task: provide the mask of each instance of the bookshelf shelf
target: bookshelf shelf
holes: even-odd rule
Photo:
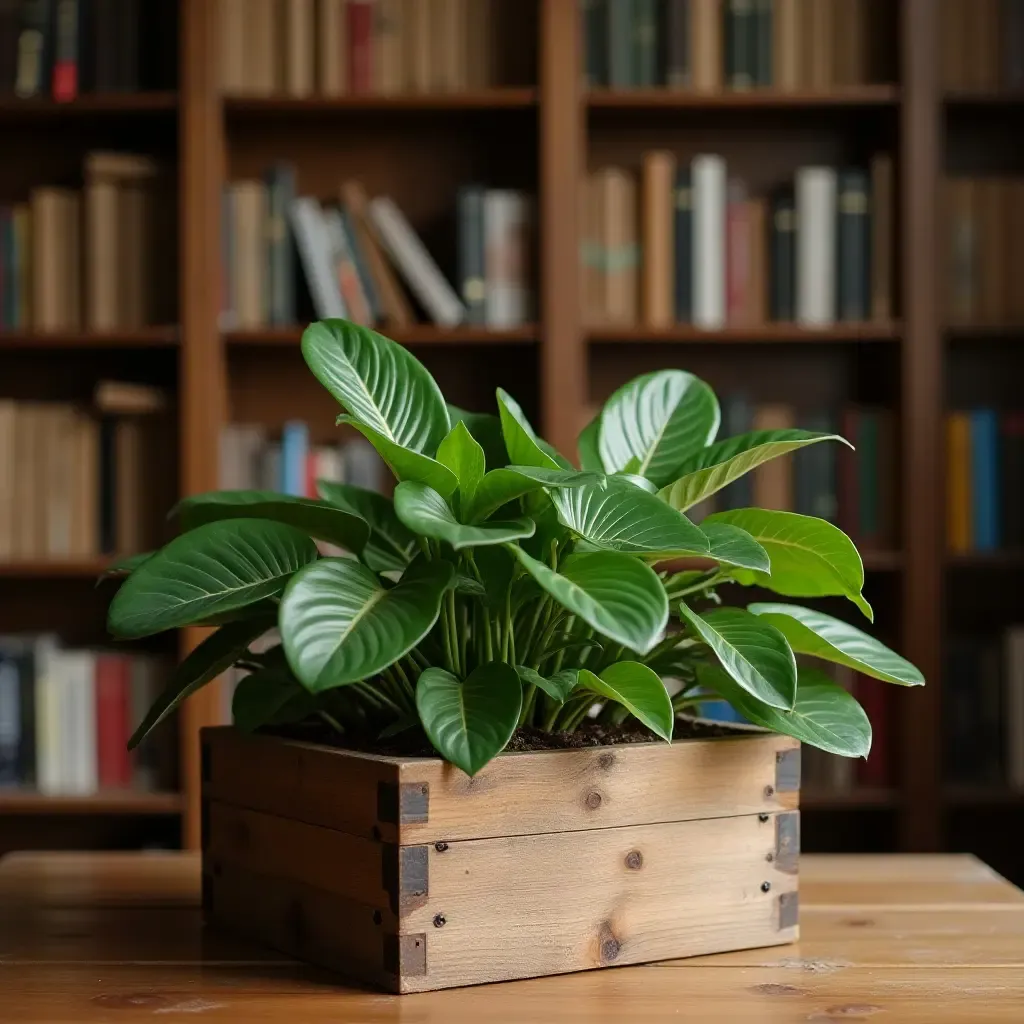
[[[978,340],[991,341],[1014,340],[1024,340],[1024,324],[1014,323],[1003,323],[999,324],[953,325],[945,327],[945,335],[953,341],[968,340],[973,341]]]
[[[774,109],[781,110],[882,107],[895,107],[900,101],[900,88],[892,84],[870,84],[821,91],[805,90],[786,92],[766,89],[745,91],[724,91],[716,93],[702,93],[690,91],[674,91],[662,88],[629,90],[595,89],[586,94],[585,103],[590,110],[621,109],[712,109],[735,110]]]
[[[404,112],[529,109],[538,105],[538,90],[527,87],[509,87],[485,89],[455,93],[411,93],[295,97],[280,96],[266,97],[244,96],[224,96],[223,103],[225,113],[234,116],[260,116],[337,113],[366,111],[377,112],[389,111]]]
[[[515,345],[536,343],[539,336],[539,329],[536,324],[502,331],[468,325],[448,328],[422,324],[404,328],[380,328],[388,337],[405,345],[440,346],[481,345]],[[258,330],[226,332],[224,336],[227,344],[233,347],[265,347],[298,345],[303,331],[303,326],[264,328]]]
[[[951,807],[1024,807],[1024,790],[995,786],[988,787],[980,786],[957,786],[948,788],[944,793],[945,803]]]
[[[156,326],[127,330],[68,332],[64,331],[48,332],[0,332],[0,349],[83,349],[94,350],[112,348],[163,348],[177,345],[179,336],[176,326]]]
[[[902,570],[905,559],[902,551],[877,551],[865,550],[861,552],[865,571],[882,572],[893,572]]]
[[[0,815],[176,815],[181,813],[183,806],[182,794],[173,792],[112,791],[86,795],[49,795],[31,791],[12,791],[0,791]]]
[[[56,580],[86,578],[97,578],[106,569],[109,559],[89,559],[87,560],[40,560],[34,561],[0,562],[0,578],[19,579],[51,579]]]
[[[717,330],[705,330],[689,324],[676,325],[666,328],[635,326],[590,328],[587,333],[590,341],[597,344],[628,343],[752,344],[776,344],[780,343],[821,344],[872,342],[891,342],[899,340],[901,329],[897,323],[841,323],[823,328],[811,328],[789,323],[770,323],[751,327],[728,327]]]
[[[896,809],[900,803],[900,792],[893,788],[869,788],[861,787],[843,792],[809,789],[801,791],[800,802],[801,810],[823,811],[834,810],[879,809]]]
[[[178,94],[173,91],[155,91],[151,92],[99,94],[81,96],[71,102],[55,102],[43,99],[0,98],[0,120],[15,120],[41,118],[68,119],[81,117],[112,116],[145,113],[170,113],[176,111],[178,106]]]
[[[998,569],[1015,571],[1024,569],[1024,551],[1016,550],[1005,550],[989,552],[977,552],[962,554],[947,554],[947,565],[954,569]]]
[[[980,107],[989,106],[1017,106],[1024,105],[1024,90],[953,90],[945,92],[944,101],[949,106]]]

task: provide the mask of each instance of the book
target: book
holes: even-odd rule
[[[723,158],[713,155],[699,155],[692,161],[693,203],[693,280],[694,324],[705,329],[717,329],[723,327],[726,319],[725,250],[726,167]]]
[[[826,91],[832,87],[835,61],[834,17],[836,0],[814,0],[803,4],[801,10],[803,21],[801,36],[804,44],[804,66],[802,71],[803,85],[815,90]]]
[[[835,322],[836,290],[835,271],[837,174],[832,167],[801,167],[796,174],[795,195],[797,223],[796,252],[796,306],[797,322],[807,326],[823,326]]]
[[[684,164],[677,167],[674,196],[674,219],[673,234],[675,250],[673,263],[674,271],[674,295],[675,317],[678,322],[689,323],[693,317],[693,292],[694,278],[693,255],[693,193],[691,167]]]
[[[317,319],[342,318],[347,317],[347,308],[342,298],[335,269],[331,262],[330,248],[320,206],[315,199],[308,197],[298,197],[292,203],[289,216],[301,263],[312,299]]]
[[[748,90],[756,84],[756,37],[755,0],[726,0],[727,4],[725,20],[725,74],[727,87],[736,90]]]
[[[946,475],[947,497],[947,541],[950,552],[963,555],[971,550],[974,531],[972,520],[971,484],[973,471],[971,464],[971,426],[969,414],[956,412],[948,415],[946,421]]]
[[[489,190],[484,194],[483,214],[484,228],[485,318],[488,325],[497,328],[509,328],[525,324],[529,317],[527,275],[529,216],[528,200],[524,194],[508,190]]]
[[[658,76],[658,0],[632,0],[631,17],[631,30],[632,52],[631,62],[632,76],[632,85],[641,88],[650,88],[657,84]]]
[[[1024,627],[1017,625],[1007,630],[1004,639],[1005,705],[1005,741],[1007,754],[1006,765],[1006,780],[1010,786],[1018,790],[1024,788]]]
[[[232,185],[234,221],[234,240],[232,248],[234,256],[232,289],[234,296],[238,326],[241,330],[258,328],[266,323],[269,295],[267,285],[268,265],[266,240],[268,207],[266,187],[262,181],[253,180],[236,182]]]
[[[691,53],[691,19],[690,0],[667,0],[665,12],[665,85],[671,89],[686,89],[692,85]]]
[[[794,511],[835,523],[838,518],[838,482],[837,445],[825,442],[807,446],[792,455],[793,463],[795,499]],[[808,415],[802,425],[809,430],[824,433],[837,433],[837,427],[834,416],[825,410]]]
[[[21,690],[19,674],[17,666],[6,654],[0,645],[0,789],[17,786],[19,782],[21,727]]]
[[[80,0],[56,0],[54,15],[53,67],[51,77],[50,93],[55,102],[70,102],[77,97],[79,90],[79,12]]]
[[[1024,88],[1024,2],[1020,0],[1002,0],[1001,14],[1002,58],[1001,85],[1008,90],[1019,90]]]
[[[0,0],[0,95],[5,95],[14,91],[19,55],[19,40],[21,24],[21,8],[22,0]]]
[[[837,174],[837,269],[836,273],[837,319],[841,321],[865,321],[869,318],[871,258],[871,231],[868,178],[866,172],[858,168],[846,168]]]
[[[601,176],[602,280],[605,320],[609,323],[632,325],[638,323],[639,305],[639,271],[641,256],[638,240],[638,187],[635,175],[621,168],[607,168]]]
[[[978,239],[975,212],[975,185],[970,179],[952,179],[946,183],[944,209],[946,213],[948,256],[948,273],[946,293],[949,298],[948,317],[953,324],[970,324],[978,313],[977,261]]]
[[[296,257],[294,241],[288,225],[288,212],[296,197],[295,167],[286,163],[277,163],[270,168],[265,179],[266,194],[267,306],[267,322],[276,325],[290,325],[296,322],[295,278],[296,270]]]
[[[99,788],[104,789],[127,787],[131,784],[132,770],[127,744],[130,735],[131,701],[130,686],[131,658],[126,656],[103,652],[96,654],[95,665],[97,783]]]
[[[758,467],[751,475],[753,507],[792,511],[794,503],[793,465],[789,459],[775,459]],[[754,430],[776,430],[789,429],[795,426],[795,415],[793,407],[780,403],[755,406],[752,425]]]
[[[336,275],[339,289],[350,319],[354,322],[364,325],[370,325],[373,321],[372,312],[355,261],[349,237],[340,210],[335,207],[329,207],[322,212],[323,224],[328,246],[329,261]]]
[[[355,220],[343,204],[338,210],[341,220],[349,253],[366,307],[370,323],[379,323],[383,315],[381,298],[378,293],[374,277],[371,273],[366,256],[362,248],[359,235],[356,230]]]
[[[1024,548],[1024,412],[1005,413],[1001,424],[1002,474],[1001,486],[1002,496],[1002,508],[1001,519],[1003,530],[1003,541],[1007,548],[1017,550]]]
[[[608,15],[607,4],[608,0],[581,0],[581,14],[583,29],[583,54],[584,88],[592,88],[609,85],[609,37],[606,31]]]
[[[354,94],[367,94],[373,91],[374,72],[373,63],[373,0],[348,0],[346,10],[348,47],[348,89]]]
[[[753,23],[752,33],[753,67],[754,84],[759,87],[772,87],[775,78],[774,63],[774,0],[754,0]]]
[[[348,91],[348,53],[346,0],[318,0],[316,41],[317,45],[317,80],[319,92],[326,96],[340,96]],[[229,0],[236,4],[240,0]]]
[[[776,192],[771,201],[770,256],[770,316],[773,321],[792,322],[796,321],[796,292],[797,216],[792,189],[786,188]]]
[[[805,23],[801,15],[802,0],[776,0],[773,12],[772,31],[774,85],[781,90],[791,92],[800,88],[803,83],[803,77],[801,73],[801,57],[803,50],[801,31]]]
[[[889,154],[877,154],[872,157],[870,168],[870,304],[871,318],[877,322],[885,322],[891,320],[894,314],[894,294],[895,216],[894,208],[895,187],[893,161]]]
[[[955,635],[947,640],[947,662],[943,676],[943,715],[947,782],[977,785],[999,784],[1003,776],[1003,743],[1006,733],[1003,717],[1002,651],[995,639],[979,635]]]
[[[724,13],[721,0],[691,0],[692,52],[692,69],[693,87],[697,92],[716,93],[723,87],[723,63],[722,58]]]
[[[283,493],[294,496],[303,496],[306,492],[306,465],[309,449],[309,434],[307,425],[300,421],[289,421],[284,424],[282,433],[281,456],[281,464],[282,480],[281,489]]]
[[[1001,505],[999,491],[999,418],[994,408],[974,409],[970,414],[970,461],[971,471],[970,484],[972,501],[971,516],[971,537],[973,551],[993,551],[1001,546],[999,514]]]
[[[607,36],[609,41],[608,84],[613,88],[621,89],[631,87],[637,84],[636,76],[634,38],[634,5],[637,0],[606,0],[608,20]]]
[[[15,548],[15,521],[17,513],[17,501],[15,489],[16,473],[18,466],[17,439],[17,406],[14,401],[0,398],[0,560],[7,561],[12,559]]]
[[[727,185],[726,235],[726,318],[728,323],[748,326],[752,324],[756,306],[753,296],[754,248],[755,242],[751,203],[747,196],[745,184],[733,178]]]
[[[297,97],[310,96],[315,90],[315,65],[312,59],[316,24],[315,0],[284,0],[283,21],[284,49],[283,90],[286,95]]]
[[[664,151],[650,151],[644,154],[642,169],[642,230],[643,250],[642,273],[642,305],[644,324],[657,328],[670,326],[674,319],[675,241],[673,235],[675,217],[673,213],[673,195],[677,161],[672,153]]]
[[[403,88],[406,21],[404,15],[404,0],[376,0],[373,16],[373,34],[372,38],[373,52],[373,90],[379,94],[393,94],[401,92]]]
[[[484,217],[485,190],[480,185],[466,185],[459,188],[457,198],[458,252],[458,271],[459,291],[466,309],[466,322],[472,324],[482,324],[486,322],[486,299]]]
[[[50,0],[23,0],[21,11],[21,24],[17,47],[17,59],[15,85],[15,93],[21,98],[29,98],[44,95],[48,92],[52,63],[53,29],[51,21],[53,11]]]
[[[891,696],[887,683],[858,673],[855,686],[856,697],[867,714],[872,726],[872,739],[871,748],[867,758],[856,763],[855,772],[857,784],[864,787],[886,787],[893,783],[891,756],[892,731],[891,712]]]

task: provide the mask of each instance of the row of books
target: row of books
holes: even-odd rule
[[[640,174],[617,166],[592,172],[583,184],[581,253],[583,314],[590,325],[644,325],[661,328],[679,321],[714,330],[728,325],[753,326],[772,320],[819,326],[841,321],[889,320],[893,313],[894,180],[891,157],[876,155],[869,168],[801,167],[792,186],[783,187],[768,198],[750,196],[742,180],[730,176],[723,157],[699,154],[687,165],[666,151],[644,153]]]
[[[220,83],[226,94],[290,96],[454,92],[495,85],[496,29],[494,0],[220,0]]]
[[[11,93],[23,98],[48,97],[59,102],[70,102],[82,94],[127,92],[173,88],[176,75],[177,3],[173,0],[0,0],[0,95]]]
[[[943,254],[945,261],[946,314],[949,324],[958,325],[1024,323],[1024,291],[1018,285],[1024,270],[1024,178],[958,178],[947,179],[943,187]]]
[[[949,550],[958,554],[1024,547],[1024,413],[1018,411],[1001,414],[991,407],[950,413],[946,421],[947,447],[947,535]]]
[[[1024,0],[941,0],[941,73],[943,87],[953,90],[1018,89],[1024,87]]]
[[[164,520],[173,502],[177,485],[171,472],[174,424],[163,395],[152,388],[115,382],[100,382],[91,408],[63,403],[0,401],[0,561],[24,561],[44,559],[87,559],[109,554],[129,554],[152,548],[164,538]]]
[[[132,754],[127,749],[127,741],[166,682],[165,667],[157,657],[108,651],[66,649],[51,635],[0,636],[0,788],[34,789],[48,795],[86,795],[101,791],[133,788],[152,791],[168,787],[172,766],[166,744],[151,742]]]
[[[618,88],[662,86],[710,93],[725,89],[776,88],[782,90],[823,89],[878,81],[892,69],[885,41],[893,36],[892,20],[876,0],[585,0],[583,26],[586,82],[590,86]]]
[[[176,302],[175,236],[176,217],[170,181],[163,176],[156,162],[144,156],[96,151],[85,156],[83,190],[43,187],[32,189],[28,202],[0,207],[0,330],[106,330],[130,328],[173,321]]]
[[[1001,635],[961,635],[950,638],[943,681],[943,709],[945,740],[945,770],[948,783],[1004,785],[1019,789],[1024,788],[1024,626],[1014,624]]]
[[[418,318],[417,307],[432,321],[445,326],[465,322],[506,329],[530,322],[533,313],[528,254],[532,251],[532,203],[525,193],[468,185],[459,190],[457,202],[458,275],[462,301],[398,206],[388,197],[369,198],[362,184],[351,180],[340,185],[338,204],[297,195],[294,167],[278,163],[262,179],[236,182],[226,188],[223,210],[223,267],[222,324],[228,329],[252,329],[270,325],[290,325],[297,321],[296,269],[300,264],[315,314],[319,318],[339,316],[365,325],[407,326]]]

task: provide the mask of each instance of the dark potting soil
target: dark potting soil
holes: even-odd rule
[[[515,752],[584,748],[637,743],[662,742],[656,735],[635,719],[620,725],[610,725],[593,722],[584,723],[573,733],[547,733],[532,727],[522,727],[515,732],[506,749]],[[273,734],[286,738],[321,744],[341,749],[398,757],[438,757],[437,753],[422,732],[415,730],[382,740],[370,735],[351,733],[340,735],[324,723],[316,721],[274,728]],[[737,734],[738,730],[727,725],[677,717],[674,732],[674,739],[707,739]]]

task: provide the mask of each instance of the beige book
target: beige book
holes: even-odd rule
[[[69,191],[64,194],[61,204],[61,233],[62,243],[60,249],[62,260],[62,315],[65,328],[72,330],[80,330],[82,323],[83,293],[82,280],[82,205],[80,193]]]
[[[580,251],[580,284],[582,320],[586,326],[595,326],[600,324],[604,319],[601,264],[603,259],[601,220],[601,180],[599,174],[589,174],[580,182],[578,199],[581,246]]]
[[[125,181],[119,191],[119,279],[118,283],[119,301],[119,319],[122,327],[133,328],[143,326],[143,305],[145,250],[145,210],[144,185],[137,181]]]
[[[978,318],[982,323],[994,325],[1003,323],[1005,319],[1007,270],[1006,255],[1008,249],[1005,181],[997,178],[990,178],[982,181],[976,186],[978,222]]]
[[[220,70],[220,86],[223,93],[229,95],[237,95],[246,92],[245,66],[246,62],[245,50],[246,38],[246,0],[219,0],[218,19]]]
[[[497,59],[497,54],[495,49],[493,0],[465,0],[466,10],[466,85],[468,89],[483,89],[495,84],[495,74]]]
[[[768,257],[768,203],[763,197],[746,200],[746,212],[749,234],[749,244],[750,266],[745,318],[745,322],[753,326],[760,326],[768,321],[769,264]]]
[[[773,67],[776,87],[783,91],[797,91],[802,85],[801,66],[802,42],[800,34],[802,23],[800,10],[803,0],[775,0],[773,15]]]
[[[93,392],[93,404],[97,410],[108,415],[140,415],[161,412],[169,406],[166,392],[159,388],[143,384],[113,380],[100,380],[96,385]]]
[[[876,322],[890,321],[894,315],[893,291],[894,287],[895,223],[894,205],[895,189],[893,160],[889,154],[876,154],[871,161],[871,315]]]
[[[637,322],[638,302],[637,203],[637,186],[635,176],[620,168],[609,168],[604,173],[603,206],[606,288],[606,309],[608,323],[631,326]]]
[[[675,254],[673,193],[676,169],[676,158],[670,151],[652,151],[644,154],[642,168],[642,239],[643,243],[642,268],[642,301],[644,323],[650,327],[661,328],[670,326],[674,319],[674,276]]]
[[[18,261],[15,270],[19,290],[18,297],[18,321],[15,326],[21,330],[27,330],[34,326],[32,310],[33,300],[34,267],[33,252],[33,234],[31,208],[29,204],[17,204],[13,210],[13,227]]]
[[[787,511],[793,509],[794,493],[793,462],[787,458],[777,458],[758,467],[753,474],[752,488],[753,506],[761,508]],[[752,425],[754,430],[770,430],[789,429],[795,427],[795,416],[793,408],[785,404],[775,403],[755,406]]]
[[[235,218],[234,281],[239,329],[256,329],[264,324],[264,295],[266,287],[266,264],[265,228],[267,216],[267,196],[265,186],[260,181],[244,181],[233,184]]]
[[[59,330],[65,327],[61,302],[62,261],[60,256],[61,228],[63,217],[63,190],[45,187],[33,189],[31,195],[31,241],[32,325],[35,330],[42,332]]]
[[[283,35],[279,32],[280,16],[279,0],[246,0],[245,38],[244,93],[256,96],[271,96],[281,91],[281,77],[284,61]]]
[[[119,179],[142,179],[155,177],[160,172],[160,164],[153,158],[143,155],[110,151],[92,151],[86,154],[84,165],[85,174],[88,179],[108,177]]]
[[[305,97],[311,95],[315,88],[315,75],[314,45],[316,16],[315,0],[285,0],[284,21],[285,58],[283,84],[285,94],[294,97]]]
[[[460,0],[429,0],[431,7],[430,45],[431,49],[431,81],[432,91],[450,93],[459,91],[459,43],[463,33],[464,26],[460,23]]]
[[[835,41],[833,28],[835,17],[835,0],[813,0],[804,6],[804,25],[807,29],[803,34],[805,46],[805,68],[803,76],[807,86],[816,91],[828,91],[834,84]]]
[[[95,331],[111,330],[120,326],[118,299],[120,275],[118,216],[118,188],[115,180],[108,178],[91,179],[87,176],[84,194],[85,228],[84,262],[85,282],[85,322],[88,329]]]
[[[19,402],[15,406],[13,430],[14,434],[13,446],[14,466],[13,474],[18,490],[18,500],[13,504],[11,520],[11,559],[17,561],[23,561],[34,556],[32,524],[34,518],[38,515],[36,507],[38,491],[35,479],[37,468],[35,448],[35,436],[37,403]]]
[[[723,32],[724,14],[722,0],[691,0],[692,75],[694,88],[697,92],[708,93],[720,92],[723,84]]]
[[[832,84],[836,86],[849,86],[858,83],[862,59],[859,50],[857,23],[859,0],[831,0],[832,6]]]
[[[433,19],[436,15],[436,0],[405,0],[405,23],[408,27],[405,38],[406,52],[405,62],[408,76],[407,86],[410,91],[417,93],[430,93],[433,88],[433,63],[435,56],[432,52]]]
[[[943,190],[944,197],[945,227],[944,251],[948,261],[946,293],[949,301],[947,314],[951,323],[971,324],[978,317],[977,256],[979,239],[975,184],[971,179],[957,178],[948,181]]]
[[[0,562],[11,561],[14,551],[14,521],[16,504],[20,501],[20,497],[16,492],[16,487],[19,483],[15,475],[16,467],[15,449],[17,408],[12,400],[0,399]]]
[[[99,424],[94,418],[84,413],[76,413],[74,432],[76,440],[76,470],[73,488],[75,515],[72,526],[72,545],[76,558],[90,558],[99,554],[99,489],[100,485]]]
[[[372,80],[373,92],[381,94],[394,94],[402,92],[404,87],[404,0],[376,0],[373,13],[373,45]]]
[[[346,94],[348,82],[347,53],[347,26],[345,0],[317,0],[317,78],[319,92],[327,97]]]
[[[1024,288],[1017,283],[1024,281],[1024,178],[1014,178],[1008,184],[1008,219],[1009,225],[1008,234],[1009,242],[1007,260],[1008,277],[1011,284],[1008,296],[1007,320],[1014,325],[1024,325]]]
[[[50,465],[54,439],[53,433],[55,405],[49,403],[38,403],[31,408],[32,424],[29,449],[32,461],[29,478],[29,486],[33,493],[31,506],[33,513],[26,532],[29,543],[27,554],[30,558],[46,558],[49,554],[47,547],[50,494]]]
[[[77,450],[75,434],[75,409],[69,405],[54,405],[45,410],[45,442],[48,447],[45,469],[47,476],[46,505],[46,555],[51,558],[66,559],[74,556],[72,526],[76,511],[74,505],[74,477],[76,469]]]
[[[141,493],[142,465],[144,456],[141,421],[132,417],[123,417],[116,422],[114,435],[115,487],[114,503],[116,528],[115,549],[117,554],[130,554],[143,550],[142,529],[143,497]]]

